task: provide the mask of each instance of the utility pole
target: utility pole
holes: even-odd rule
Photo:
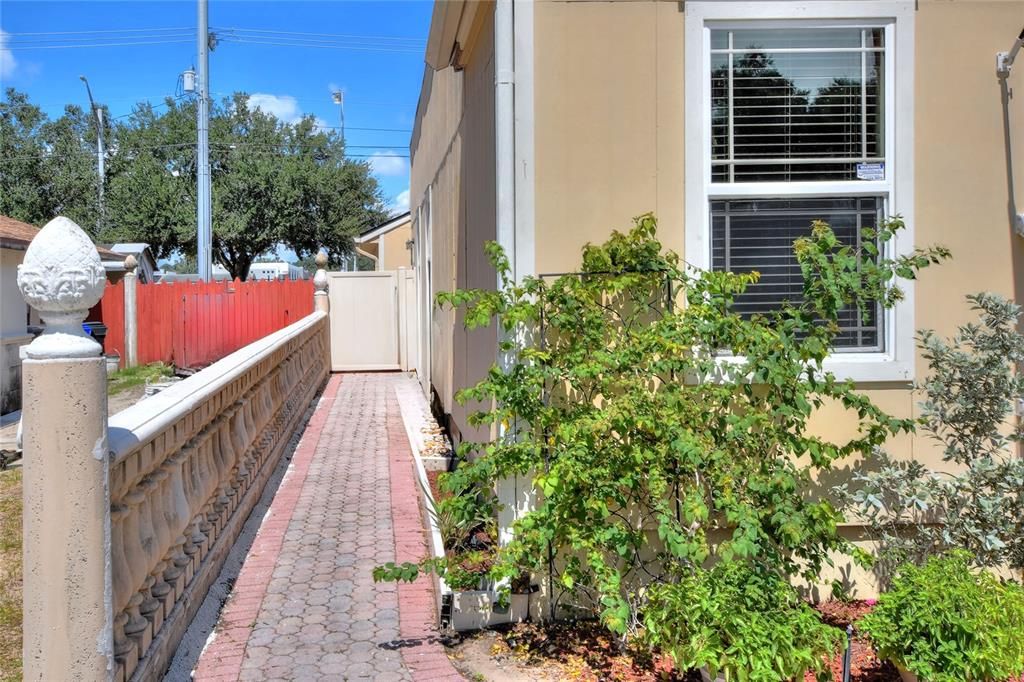
[[[100,226],[102,226],[102,218],[104,214],[104,193],[105,171],[105,156],[104,133],[102,114],[102,109],[96,106],[93,100],[90,87],[87,79],[84,75],[80,75],[80,80],[85,84],[90,104],[91,111],[96,121],[97,127],[97,169],[99,181],[98,189],[100,216],[98,220]]]
[[[197,256],[199,278],[203,281],[210,281],[212,274],[212,211],[209,156],[209,60],[208,0],[198,0],[198,49],[199,53],[198,80],[199,99],[197,109],[197,129],[198,133],[197,150],[198,163],[197,174]]]

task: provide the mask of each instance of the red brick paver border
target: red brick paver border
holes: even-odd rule
[[[274,497],[267,515],[246,557],[232,590],[232,595],[222,611],[215,638],[203,652],[192,679],[212,682],[237,682],[241,671],[245,648],[266,593],[290,522],[320,440],[320,435],[331,411],[342,379],[342,375],[332,375],[293,455],[290,472],[282,481]]]
[[[387,424],[392,513],[396,563],[410,562],[417,563],[429,556],[420,501],[421,491],[409,442],[396,397],[392,391],[387,398]],[[399,583],[398,590],[400,635],[403,641],[402,657],[414,679],[433,682],[463,680],[452,665],[438,636],[439,621],[432,577],[421,574],[414,583]]]

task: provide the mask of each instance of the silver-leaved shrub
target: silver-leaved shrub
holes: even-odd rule
[[[1024,462],[1016,452],[1024,431],[1014,417],[1015,406],[1024,394],[1024,374],[1018,369],[1024,361],[1024,337],[1016,330],[1021,308],[996,294],[984,293],[968,297],[980,320],[961,326],[949,341],[928,330],[919,333],[918,341],[930,370],[921,388],[923,395],[919,428],[941,447],[942,465],[933,468],[913,458],[895,458],[879,448],[854,475],[852,483],[837,490],[865,521],[878,546],[876,570],[884,586],[888,584],[896,567],[907,561],[921,566],[929,557],[955,549],[968,549],[978,566],[1024,568]]]

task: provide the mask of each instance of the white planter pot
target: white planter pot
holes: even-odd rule
[[[115,372],[119,369],[120,356],[116,354],[112,355],[106,355],[105,357],[107,373],[109,374]]]

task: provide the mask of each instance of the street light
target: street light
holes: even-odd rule
[[[345,127],[344,118],[344,104],[343,91],[337,90],[332,93],[332,100],[334,104],[339,105],[340,111],[341,136],[344,143],[344,125]]]
[[[96,106],[93,100],[90,87],[87,79],[84,75],[80,75],[80,79],[85,85],[90,104],[91,111],[96,121],[97,127],[97,164],[99,180],[99,197],[100,213],[101,219],[104,212],[104,189],[105,169],[104,134],[102,116],[102,109]]]
[[[333,103],[339,106],[340,116],[340,127],[343,147],[345,142],[344,102],[343,92],[339,90],[332,91],[332,99]],[[351,253],[344,259],[343,264],[344,269],[353,271],[357,270],[357,257],[355,253]]]

